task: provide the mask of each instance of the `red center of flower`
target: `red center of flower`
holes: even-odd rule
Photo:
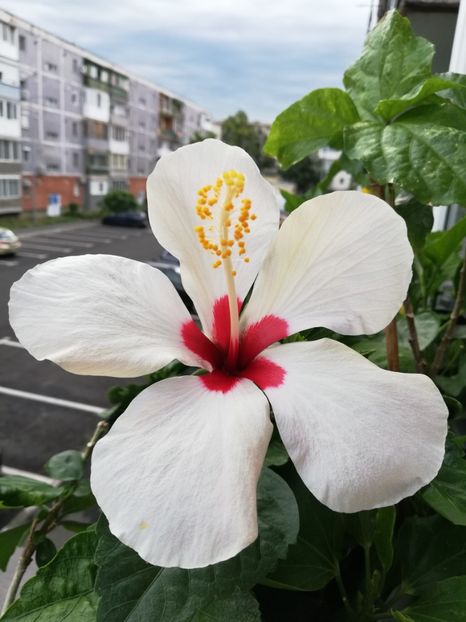
[[[261,352],[270,345],[288,335],[288,323],[282,318],[272,315],[266,316],[256,323],[248,327],[246,331],[240,335],[239,342],[232,345],[230,335],[230,318],[228,297],[224,296],[216,301],[213,311],[212,341],[202,333],[193,321],[187,322],[182,326],[182,336],[184,344],[193,352],[211,364],[214,371],[199,377],[208,390],[226,393],[234,387],[241,378],[248,378],[262,389],[279,386],[283,383],[285,376],[285,370],[265,356],[260,356]],[[238,300],[238,310],[241,310],[242,302]]]

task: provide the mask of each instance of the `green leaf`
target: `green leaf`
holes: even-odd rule
[[[216,599],[229,597],[236,589],[249,590],[275,567],[279,559],[285,557],[289,544],[295,541],[299,526],[296,502],[290,489],[283,479],[269,469],[264,469],[258,487],[259,538],[235,557],[224,562],[199,569],[187,570],[176,568],[159,568],[146,563],[131,549],[124,545],[111,535],[103,520],[99,521],[98,532],[100,537],[96,555],[96,562],[99,568],[96,586],[101,597],[98,616],[99,622],[138,622],[142,620],[156,620],[160,622],[186,622]]]
[[[450,523],[439,516],[433,516],[428,518],[412,517],[404,522],[399,532],[396,547],[396,564],[401,575],[401,586],[403,593],[415,595],[420,593],[436,582],[448,577],[462,574],[466,567],[466,530]]]
[[[57,549],[54,543],[48,538],[45,538],[41,540],[37,546],[36,551],[35,559],[38,567],[41,567],[49,563],[57,553]]]
[[[392,564],[394,552],[393,547],[393,538],[396,516],[396,510],[394,506],[390,507],[377,509],[373,541],[377,555],[385,571],[388,571]]]
[[[466,159],[466,122],[463,111],[450,104],[444,104],[433,106],[424,106],[404,114],[387,126],[372,121],[357,123],[345,129],[345,150],[349,157],[361,161],[375,180],[381,185],[392,182],[411,192],[420,202],[437,204],[466,203],[466,180],[464,174],[464,163]]]
[[[466,236],[466,215],[447,231],[431,233],[427,238],[423,253],[434,263],[438,266],[442,266],[452,254],[457,253],[463,240]]]
[[[433,215],[433,210],[431,206],[420,203],[414,199],[405,204],[396,206],[396,212],[404,219],[407,226],[409,240],[414,249],[422,248],[425,242],[427,236],[432,230],[434,220]]]
[[[9,560],[19,544],[30,526],[30,523],[26,523],[0,532],[0,570],[5,571],[7,567]]]
[[[24,585],[19,598],[7,611],[1,619],[4,622],[69,622],[73,620],[81,622],[96,622],[97,595],[93,590],[96,569],[93,560],[96,544],[96,536],[95,531],[88,531],[74,537],[68,541],[51,562],[38,570],[37,574]]]
[[[458,397],[466,387],[466,356],[463,355],[459,364],[457,373],[451,376],[443,376],[439,375],[436,379],[436,381],[442,390],[449,396]]]
[[[51,501],[58,497],[63,491],[63,487],[55,487],[43,482],[22,476],[14,475],[0,477],[0,508],[25,507],[42,505]]]
[[[456,576],[444,580],[437,583],[432,586],[412,605],[400,612],[404,617],[395,617],[395,619],[402,620],[411,620],[414,622],[464,622],[466,609],[466,576]]]
[[[278,433],[277,429],[275,427],[274,433],[270,442],[266,455],[264,462],[264,466],[277,466],[285,464],[289,459],[288,453],[281,440]]]
[[[459,525],[466,526],[466,460],[462,457],[457,456],[449,463],[444,463],[438,475],[424,491],[422,494],[423,499],[437,512],[455,525]]]
[[[417,85],[409,92],[398,99],[385,99],[380,101],[376,107],[375,112],[388,120],[400,114],[410,108],[422,102],[431,95],[448,88],[453,89],[461,88],[461,86],[453,81],[437,76],[431,76],[422,83]]]
[[[414,321],[417,333],[419,345],[421,351],[427,348],[436,338],[440,331],[440,319],[436,314],[430,311],[426,311],[415,315]],[[405,347],[409,347],[409,333],[405,316],[397,320],[399,344]]]
[[[80,479],[83,474],[83,461],[80,452],[75,450],[67,450],[51,457],[44,467],[46,471],[52,478],[64,481],[72,481]]]
[[[392,99],[396,100],[412,92],[430,77],[434,46],[425,39],[415,36],[408,20],[395,11],[390,11],[385,16],[369,34],[366,40],[362,56],[345,72],[344,81],[347,90],[357,106],[361,116],[365,118],[373,118],[379,100]]]
[[[234,593],[227,597],[213,601],[196,613],[190,622],[261,622],[261,616],[258,603],[252,594],[248,592],[242,592],[237,589]]]
[[[342,90],[335,88],[327,88],[313,91],[293,104],[279,115],[272,125],[264,150],[267,154],[275,156],[283,167],[287,168],[298,162],[318,149],[331,144],[336,147],[341,146],[342,131],[345,126],[354,123],[359,119],[356,109],[350,97]]]
[[[466,75],[450,72],[448,73],[441,74],[444,78],[457,83],[457,84],[463,88],[448,89],[441,93],[442,96],[461,108],[466,109]]]
[[[80,480],[77,485],[71,496],[67,497],[63,505],[63,514],[66,515],[84,511],[96,505],[96,501],[90,488],[89,480]]]
[[[60,522],[61,526],[70,531],[74,533],[81,533],[89,528],[90,524],[78,521],[66,520],[61,520]]]
[[[276,588],[311,591],[320,589],[333,579],[338,569],[338,562],[343,555],[344,546],[345,528],[343,516],[332,511],[317,501],[305,486],[290,463],[279,472],[286,474],[286,478],[294,492],[298,503],[300,519],[300,528],[296,544],[290,547],[286,559],[280,562],[275,572],[268,576],[264,584]]]

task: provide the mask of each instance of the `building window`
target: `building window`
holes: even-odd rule
[[[97,93],[97,107],[101,107],[102,102],[102,98],[100,93]]]
[[[105,83],[107,83],[109,78],[109,75],[107,71],[105,70],[101,70],[100,76],[100,80]]]
[[[96,79],[97,79],[98,72],[97,71],[97,67],[94,65],[90,65],[88,71],[91,78]]]
[[[112,128],[112,136],[114,140],[119,141],[125,141],[126,139],[126,131],[124,127],[114,126]]]
[[[72,104],[76,104],[78,99],[78,96],[76,92],[72,92],[71,95],[71,102]]]
[[[19,38],[19,47],[20,51],[26,51],[26,39],[24,35],[20,35]]]
[[[126,181],[124,180],[113,180],[112,183],[112,190],[115,190],[124,191],[128,189],[128,185]]]
[[[59,138],[59,135],[57,131],[53,130],[47,130],[46,133],[46,137],[47,139],[56,140]]]
[[[127,168],[127,156],[122,154],[111,154],[111,166],[113,169],[126,170]]]
[[[24,146],[22,152],[22,156],[23,162],[29,162],[30,160],[30,156],[31,148],[27,146]]]
[[[47,163],[46,164],[46,170],[50,172],[58,172],[60,169],[60,167],[58,163],[54,162],[49,162]]]
[[[139,151],[145,152],[145,145],[143,144],[139,144]]]
[[[54,63],[49,62],[45,62],[47,63],[44,63],[44,67],[45,71],[56,73],[58,72],[58,65]]]
[[[79,168],[79,155],[77,152],[73,152],[72,156],[73,166],[75,168]]]
[[[73,58],[72,63],[72,68],[74,73],[80,73],[80,66],[77,59],[75,58]]]
[[[13,44],[14,44],[14,27],[8,24],[2,22],[1,27],[2,25],[2,35],[3,41]]]
[[[58,98],[49,96],[48,95],[45,99],[45,104],[50,107],[54,107],[57,108],[59,107],[59,103]]]
[[[0,179],[0,198],[16,198],[20,196],[20,184],[18,179],[8,179],[2,178],[4,179]]]
[[[7,102],[6,109],[6,115],[8,119],[16,119],[17,117],[17,106],[15,103],[11,102]]]
[[[19,161],[19,150],[18,143],[14,141],[6,140],[0,140],[0,160],[5,161]]]
[[[26,130],[29,129],[29,113],[27,112],[22,112],[21,117],[21,127]]]
[[[78,137],[78,122],[72,122],[72,133],[73,137]]]

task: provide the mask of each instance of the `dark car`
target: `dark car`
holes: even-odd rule
[[[145,228],[148,226],[148,220],[146,215],[144,212],[130,211],[128,212],[124,212],[112,214],[104,216],[102,220],[102,224],[109,225],[130,227]]]
[[[158,269],[168,277],[172,283],[188,309],[192,314],[194,311],[194,306],[190,298],[186,293],[182,285],[179,261],[166,250],[162,250],[160,256],[156,259],[146,262],[150,265]]]

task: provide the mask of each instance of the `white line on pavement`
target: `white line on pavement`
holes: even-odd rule
[[[9,337],[5,337],[0,339],[0,345],[10,346],[11,347],[24,348],[24,346],[20,343],[19,342],[14,340]]]
[[[103,233],[93,231],[89,236],[89,237],[93,236],[99,238],[103,237],[107,239],[111,238],[120,240],[124,240],[127,239],[127,235],[117,234],[110,232],[101,232]],[[87,233],[86,236],[87,238]]]
[[[61,236],[62,235],[57,235],[57,237],[51,237],[45,236],[38,240],[39,243],[46,243],[44,244],[53,243],[66,243],[71,244],[74,246],[85,247],[90,248],[95,245],[92,243],[74,241]]]
[[[24,257],[40,259],[44,259],[48,257],[48,254],[42,253],[38,253],[24,252],[22,251],[18,253],[17,254],[18,257]]]
[[[0,262],[0,266],[11,267],[16,266],[18,263],[18,261],[12,260],[7,261],[5,260],[1,260]]]
[[[26,245],[27,243],[27,248],[31,248],[41,250],[47,250],[55,252],[71,252],[73,249],[69,247],[61,247],[46,245],[48,246],[34,243],[27,241],[23,243]]]
[[[58,398],[27,392],[6,387],[0,386],[0,393],[14,397],[22,398],[63,407],[92,413],[98,415],[104,412],[104,408]]]
[[[92,242],[96,243],[97,242],[110,243],[115,240],[113,240],[108,237],[102,237],[93,235],[89,236],[88,235],[84,236],[82,236],[78,234],[67,234],[67,238],[71,238],[79,240],[83,240]]]

